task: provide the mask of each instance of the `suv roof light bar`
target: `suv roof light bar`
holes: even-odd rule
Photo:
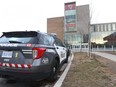
[[[58,35],[55,33],[51,33],[51,35],[56,36]]]

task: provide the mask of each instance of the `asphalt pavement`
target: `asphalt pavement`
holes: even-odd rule
[[[37,83],[35,84],[31,83],[33,82],[21,81],[23,80],[15,82],[14,80],[12,83],[10,80],[5,79],[1,78],[0,79],[0,87],[54,87],[52,86],[56,87],[60,87],[61,86],[64,79],[69,69],[72,62],[73,57],[73,53],[69,58],[68,62],[69,60],[69,62],[63,65],[60,71],[61,76],[60,74],[59,77],[58,82],[57,80],[55,84],[54,82],[52,83],[48,81],[35,82]],[[9,81],[11,82],[9,82],[7,81]]]

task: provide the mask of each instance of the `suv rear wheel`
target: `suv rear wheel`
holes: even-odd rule
[[[50,78],[49,76],[48,80],[53,81],[55,81],[57,79],[58,69],[59,65],[57,60],[55,60],[52,66],[51,71]]]

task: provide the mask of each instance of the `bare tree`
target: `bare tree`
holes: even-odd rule
[[[88,54],[90,57],[91,58],[92,45],[91,42],[91,32],[92,34],[91,29],[91,24],[93,17],[94,12],[95,14],[95,9],[93,7],[93,0],[91,0],[89,11],[90,11],[90,19],[88,23],[88,37],[89,37],[88,41],[89,49]],[[95,16],[95,18],[96,18],[96,17]]]

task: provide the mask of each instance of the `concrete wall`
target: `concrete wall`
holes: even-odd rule
[[[81,33],[82,34],[88,34],[88,30],[89,26],[88,27],[90,19],[90,15],[89,11],[90,13],[89,9],[89,5],[80,5],[82,6],[78,6],[76,7],[77,11],[77,32]]]

